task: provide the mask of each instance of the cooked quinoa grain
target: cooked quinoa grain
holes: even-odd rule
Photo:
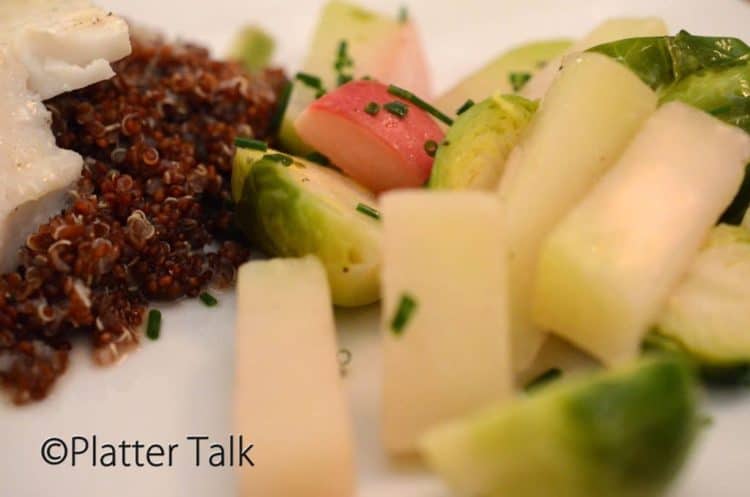
[[[0,380],[18,404],[43,398],[67,366],[72,337],[80,333],[90,338],[96,360],[104,364],[114,361],[138,342],[148,302],[198,296],[207,286],[226,287],[233,282],[237,266],[246,260],[249,252],[235,237],[229,191],[235,137],[266,139],[278,95],[286,80],[278,70],[251,77],[236,64],[211,60],[207,51],[194,45],[172,45],[157,39],[133,40],[133,54],[115,65],[115,78],[47,101],[58,146],[78,151],[85,159],[84,170],[70,206],[31,235],[21,250],[18,271],[0,277]]]

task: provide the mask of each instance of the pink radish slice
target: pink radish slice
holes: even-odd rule
[[[304,141],[326,156],[339,168],[358,182],[377,193],[396,188],[419,187],[428,179],[434,160],[425,150],[425,144],[429,141],[440,143],[444,135],[437,123],[428,113],[412,104],[389,94],[385,84],[368,80],[357,80],[342,86],[314,102],[300,115],[295,124],[296,129]],[[384,105],[391,102],[401,102],[409,110],[403,118],[385,110]],[[380,106],[380,110],[374,116],[365,111],[366,107],[373,102]]]

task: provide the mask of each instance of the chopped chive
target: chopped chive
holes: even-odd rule
[[[277,153],[272,154],[267,154],[263,156],[263,159],[267,159],[275,162],[280,163],[284,166],[290,166],[293,162],[292,158],[283,154]]]
[[[337,55],[339,59],[341,59],[347,57],[348,43],[349,42],[345,39],[341,39],[339,43],[337,51]]]
[[[546,385],[562,376],[562,371],[558,368],[550,368],[550,369],[541,374],[526,385],[523,389],[527,392],[531,392],[537,389]]]
[[[436,118],[449,126],[453,124],[453,120],[442,112],[417,96],[407,90],[391,84],[388,88],[388,92],[393,95],[404,99],[410,102],[416,106],[432,115]]]
[[[395,314],[391,322],[391,329],[394,334],[398,336],[402,335],[406,326],[417,308],[417,302],[414,297],[404,292],[401,297]]]
[[[373,116],[377,115],[380,110],[380,106],[377,102],[371,101],[365,106],[364,111],[365,112],[370,115]]]
[[[436,141],[432,140],[427,140],[424,144],[424,149],[428,156],[433,157],[434,157],[437,151],[438,147],[438,145]]]
[[[161,329],[162,316],[160,311],[156,309],[151,309],[148,314],[147,323],[146,335],[149,339],[153,340],[157,340],[159,338]]]
[[[353,80],[353,76],[346,74],[339,74],[337,77],[337,86],[342,86],[347,83]]]
[[[403,24],[409,21],[409,14],[408,7],[404,6],[401,6],[399,10],[398,17],[398,21]]]
[[[392,114],[400,118],[404,118],[408,113],[408,107],[403,103],[399,101],[393,101],[383,105],[383,108]]]
[[[321,88],[317,90],[315,94],[315,99],[318,99],[326,95],[326,91],[323,89]]]
[[[381,219],[380,218],[380,212],[377,210],[363,203],[359,203],[355,209],[360,212],[377,220]]]
[[[327,166],[330,164],[330,160],[324,155],[316,151],[314,151],[309,154],[305,157],[310,161],[322,165]]]
[[[337,75],[337,86],[341,86],[347,83],[353,79],[353,75],[344,71],[345,69],[354,67],[354,62],[348,52],[348,42],[346,39],[342,39],[339,43],[334,64],[334,68]]]
[[[353,61],[348,53],[348,43],[346,39],[344,39],[339,42],[334,67],[335,71],[340,73],[344,69],[353,66]]]
[[[509,80],[514,92],[517,92],[521,90],[531,78],[531,73],[525,72],[513,72],[509,74]]]
[[[456,112],[457,115],[461,115],[475,105],[475,102],[471,99],[467,99],[466,101]]]
[[[295,78],[307,86],[313,89],[321,89],[323,88],[321,79],[318,77],[304,72],[300,72],[296,74]]]
[[[208,307],[214,307],[218,305],[218,301],[214,296],[207,292],[202,292],[199,297],[202,302]]]
[[[362,77],[361,76],[361,80],[370,81],[374,79],[369,75],[366,75]]]
[[[271,131],[274,132],[278,131],[283,120],[290,98],[293,89],[293,85],[291,82],[287,82],[284,87],[279,97],[277,108],[271,119],[270,126]]]
[[[262,141],[248,138],[240,137],[236,137],[234,142],[237,147],[241,148],[257,150],[265,152],[268,148],[268,144]]]

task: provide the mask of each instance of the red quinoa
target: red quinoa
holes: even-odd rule
[[[53,130],[59,146],[77,151],[86,159],[82,176],[73,194],[72,204],[30,236],[21,251],[18,271],[0,277],[0,380],[17,404],[43,398],[67,366],[72,337],[78,333],[90,337],[97,360],[105,364],[117,359],[127,348],[137,344],[148,301],[195,297],[208,285],[223,287],[232,283],[237,266],[246,260],[249,251],[235,240],[229,191],[234,136],[266,138],[284,77],[280,71],[270,71],[250,77],[235,63],[213,61],[204,49],[191,45],[171,45],[155,39],[133,42],[133,55],[115,64],[115,78],[53,99],[46,104],[53,116]]]

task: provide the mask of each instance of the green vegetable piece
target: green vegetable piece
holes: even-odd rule
[[[418,306],[415,298],[406,292],[400,297],[399,304],[393,317],[391,323],[391,330],[396,335],[400,335],[404,333],[405,329]]]
[[[394,85],[389,85],[388,92],[393,95],[403,99],[413,104],[417,107],[427,112],[440,121],[449,126],[453,124],[453,120],[448,116],[429,103],[409,91]]]
[[[475,105],[475,102],[471,99],[467,99],[465,103],[460,107],[456,110],[456,115],[460,115],[459,116],[471,108],[471,107]]]
[[[676,355],[645,359],[629,367],[568,382],[558,382],[513,403],[490,408],[471,417],[438,428],[424,438],[422,451],[430,465],[461,495],[480,495],[490,497],[587,497],[596,496],[619,497],[659,497],[682,466],[699,427],[696,387],[691,367]]]
[[[514,92],[519,92],[526,84],[531,78],[532,74],[528,72],[512,72],[509,76],[509,80]]]
[[[162,321],[162,315],[160,311],[156,309],[149,310],[147,321],[146,336],[151,340],[157,340],[160,336],[161,327]]]
[[[236,35],[229,51],[229,58],[238,60],[247,71],[252,72],[257,72],[268,66],[275,50],[275,41],[268,33],[261,28],[257,26],[250,25],[243,28]]]
[[[571,42],[567,40],[548,40],[520,46],[500,55],[461,81],[445,94],[439,97],[435,103],[437,107],[445,111],[451,111],[458,108],[469,99],[479,102],[487,98],[496,92],[505,93],[510,93],[514,91],[510,81],[510,74],[527,72],[533,74],[537,72],[549,61],[561,55],[571,46]]]
[[[664,90],[660,99],[662,103],[678,100],[703,110],[728,123],[750,132],[750,62],[741,65],[726,68],[701,70],[677,82]]]
[[[236,137],[234,142],[236,147],[253,149],[262,151],[266,151],[268,147],[266,142],[258,140],[248,138],[240,137]]]
[[[407,105],[399,101],[393,101],[387,103],[383,105],[383,109],[396,116],[401,119],[405,118],[408,113],[408,109]]]
[[[298,257],[310,254],[317,256],[326,268],[332,293],[333,302],[337,305],[349,307],[369,304],[379,299],[379,272],[381,256],[380,246],[381,228],[379,221],[356,210],[359,205],[376,205],[376,199],[368,192],[335,170],[298,158],[287,156],[293,162],[288,166],[252,150],[240,149],[235,157],[232,181],[233,190],[242,184],[236,210],[237,223],[249,239],[271,256],[284,257]]]
[[[381,216],[378,210],[365,204],[361,203],[357,205],[356,210],[368,216],[379,220]]]
[[[684,351],[694,359],[708,377],[736,376],[738,371],[743,378],[750,364],[750,231],[740,226],[719,225],[713,229],[708,242],[695,259],[679,286],[672,293],[647,342],[650,347],[663,349],[670,348]]]
[[[203,304],[207,306],[208,307],[214,307],[218,305],[218,301],[214,296],[207,292],[202,292],[199,297]]]
[[[311,74],[300,72],[295,75],[295,79],[301,82],[310,88],[314,89],[319,90],[324,88],[321,81],[320,77]]]
[[[428,184],[429,188],[438,189],[472,189],[489,190],[496,186],[504,170],[505,163],[507,158],[536,111],[537,103],[527,100],[519,96],[497,94],[473,106],[459,116],[446,135],[446,140],[452,145],[439,147]]]
[[[644,82],[656,90],[661,89],[690,75],[705,69],[726,67],[750,61],[750,47],[739,39],[726,37],[706,37],[690,35],[687,31],[682,31],[675,36],[631,38],[596,46],[588,50],[609,56],[633,70]]]
[[[380,106],[377,102],[371,101],[365,106],[364,111],[368,114],[373,116],[377,115],[380,110]]]

